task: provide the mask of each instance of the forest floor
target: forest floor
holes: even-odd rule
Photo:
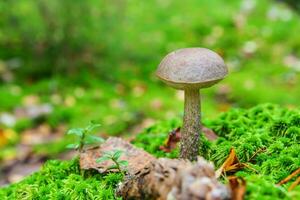
[[[290,179],[282,181],[300,168],[300,158],[298,154],[300,150],[300,110],[283,108],[279,106],[271,104],[262,104],[249,109],[233,109],[220,115],[216,119],[210,120],[204,120],[204,125],[216,134],[218,138],[210,139],[205,136],[201,136],[201,155],[206,159],[213,162],[216,168],[223,167],[222,175],[219,180],[224,183],[228,183],[228,178],[234,176],[244,179],[246,188],[245,199],[298,199],[300,196],[300,187],[294,184],[299,177],[299,173],[294,174]],[[95,199],[115,199],[114,189],[122,178],[122,174],[116,173],[100,174],[96,172],[90,172],[84,176],[80,173],[78,159],[70,161],[50,161],[38,172],[26,178],[21,182],[0,190],[0,195],[17,198],[27,199],[47,197],[48,199],[67,198],[77,197],[78,199],[83,198],[87,195]],[[176,158],[178,155],[178,140],[174,140],[171,132],[177,129],[181,124],[181,118],[174,118],[174,119],[163,121],[145,129],[133,139],[131,139],[132,144],[143,149],[157,157],[163,157]],[[240,167],[233,167],[237,162],[224,167],[224,161],[233,156],[236,157]]]

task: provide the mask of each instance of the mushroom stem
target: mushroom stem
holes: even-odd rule
[[[192,161],[198,160],[197,159],[197,157],[199,153],[199,148],[200,120],[200,94],[199,89],[186,89],[185,91],[185,95],[184,112],[183,127],[181,133],[180,154],[180,158],[184,159],[188,159]]]

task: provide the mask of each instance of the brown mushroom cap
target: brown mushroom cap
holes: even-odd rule
[[[169,85],[177,89],[186,89],[191,88],[198,89],[202,88],[209,87],[213,85],[223,79],[227,74],[228,70],[222,58],[216,53],[208,49],[204,48],[183,48],[170,53],[162,60],[156,72],[156,74],[158,77]]]

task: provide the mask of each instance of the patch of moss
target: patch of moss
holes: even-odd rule
[[[242,177],[247,181],[246,199],[300,199],[300,186],[297,186],[293,191],[289,192],[287,190],[293,180],[282,186],[276,186],[277,183],[295,170],[300,167],[300,109],[291,110],[271,104],[262,104],[247,110],[243,109],[232,109],[231,111],[221,114],[217,119],[204,121],[204,125],[214,130],[220,137],[214,142],[209,141],[202,135],[201,155],[215,163],[216,167],[220,166],[228,156],[230,148],[234,147],[241,162],[246,162],[251,168],[246,168],[236,173],[235,175]],[[118,182],[122,179],[122,175],[116,173],[104,175],[89,172],[83,177],[78,167],[78,160],[67,161],[48,161],[39,172],[35,173],[19,183],[13,184],[6,188],[0,189],[0,199],[94,199],[117,199],[114,195],[114,190]],[[173,158],[178,156],[178,148],[169,153],[162,152],[159,148],[166,141],[167,135],[170,131],[181,125],[181,119],[171,119],[173,120],[164,121],[144,130],[133,142],[137,146],[143,148],[150,153],[158,157],[168,157]],[[252,157],[255,153],[256,157]]]
[[[287,185],[280,187],[275,186],[275,184],[290,174],[295,170],[300,167],[300,159],[299,155],[300,149],[300,109],[291,110],[272,104],[264,104],[248,109],[232,109],[231,111],[221,114],[217,119],[204,121],[204,125],[215,131],[220,136],[217,140],[213,142],[208,141],[203,135],[202,137],[201,154],[207,159],[213,161],[218,168],[228,156],[230,148],[234,148],[240,161],[248,163],[255,170],[245,169],[240,172],[244,172],[236,175],[242,175],[247,181],[247,199],[288,199],[300,196],[300,186],[296,187],[293,192],[287,192]],[[175,157],[179,154],[177,149],[170,153],[165,153],[158,149],[167,137],[167,133],[171,130],[181,125],[181,121],[178,119],[167,122],[163,122],[147,129],[135,138],[134,144],[143,148],[150,153],[159,157],[165,156],[170,157]],[[256,157],[252,157],[255,153]]]
[[[43,200],[41,199],[54,200],[67,200],[74,199],[78,200],[89,199],[97,200],[108,199],[121,199],[115,197],[114,192],[115,187],[122,179],[122,174],[116,173],[101,175],[97,173],[89,172],[82,176],[78,166],[78,158],[71,161],[60,161],[52,160],[47,162],[40,171],[33,174],[22,181],[5,188],[0,189],[0,199],[4,200],[9,199],[36,200],[35,199]]]

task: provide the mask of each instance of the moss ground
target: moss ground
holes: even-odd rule
[[[300,109],[291,110],[271,104],[263,104],[249,109],[233,109],[230,111],[222,114],[215,120],[204,121],[204,124],[215,131],[220,136],[215,142],[209,142],[206,138],[202,138],[203,144],[201,150],[205,158],[211,161],[218,167],[222,164],[227,157],[232,146],[235,150],[240,161],[248,164],[254,169],[244,169],[235,174],[245,178],[247,182],[247,188],[246,199],[300,199],[300,186],[296,187],[292,192],[287,192],[287,188],[291,183],[278,188],[275,184],[290,174],[295,170],[300,167]],[[157,156],[177,157],[178,149],[166,154],[163,151],[157,150],[167,137],[166,133],[176,127],[181,125],[180,119],[176,119],[158,124],[145,130],[142,134],[138,135],[134,143],[138,146]],[[251,156],[260,151],[259,153],[249,162]]]
[[[204,124],[215,131],[220,137],[214,142],[209,142],[206,138],[202,137],[203,144],[201,150],[206,159],[211,160],[218,167],[223,163],[227,156],[231,147],[235,148],[239,160],[249,165],[254,169],[246,168],[235,174],[242,177],[247,181],[247,186],[246,199],[300,199],[300,186],[298,186],[292,191],[288,193],[287,189],[293,180],[285,185],[279,187],[275,185],[278,182],[300,167],[300,109],[295,109],[291,110],[270,104],[263,104],[249,109],[233,109],[230,111],[222,114],[214,120],[204,120]],[[81,176],[75,160],[67,162],[55,161],[50,161],[38,172],[28,177],[21,182],[0,190],[0,196],[6,197],[6,199],[115,199],[113,194],[115,186],[122,177],[118,174],[114,174],[102,175],[90,173],[84,177]],[[142,133],[137,136],[133,143],[158,157],[176,157],[178,153],[178,148],[170,153],[165,153],[159,149],[166,139],[169,131],[181,125],[181,121],[179,118],[162,122],[144,130]],[[258,152],[254,158],[250,159],[256,152]],[[226,181],[226,175],[223,180]]]
[[[90,172],[86,173],[83,177],[78,167],[78,160],[75,159],[71,161],[60,161],[52,160],[47,162],[39,172],[33,174],[17,184],[13,184],[6,188],[0,190],[0,199],[5,200],[15,199],[20,200],[86,200],[119,199],[114,196],[114,189],[116,185],[122,178],[122,174],[115,173],[104,175],[97,174]]]

